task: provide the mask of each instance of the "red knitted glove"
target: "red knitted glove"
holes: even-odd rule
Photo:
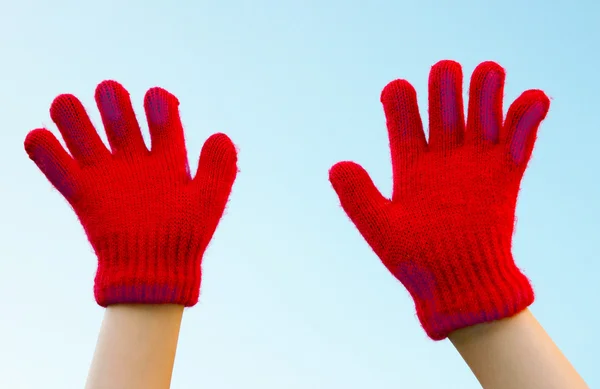
[[[196,305],[199,295],[202,257],[224,211],[237,171],[237,152],[227,135],[217,134],[210,137],[203,146],[196,175],[191,179],[177,98],[163,89],[153,88],[146,93],[144,104],[151,137],[151,152],[146,147],[128,93],[121,85],[113,81],[105,81],[97,86],[95,97],[112,151],[105,147],[78,99],[71,95],[60,95],[54,101],[50,110],[51,117],[58,127],[71,154],[67,153],[53,134],[44,128],[30,131],[25,141],[25,148],[29,156],[74,209],[98,257],[98,264],[94,292],[98,304],[105,307],[112,304],[128,303]]]
[[[538,127],[549,109],[549,100],[541,90],[530,90],[523,93],[511,106],[503,124],[502,101],[505,72],[499,65],[491,62],[482,63],[475,70],[471,80],[468,119],[465,126],[462,96],[462,71],[459,63],[442,60],[431,69],[429,84],[429,143],[425,139],[414,88],[405,80],[395,80],[384,88],[381,98],[386,116],[390,142],[394,180],[392,199],[387,199],[377,190],[366,171],[353,162],[340,162],[330,170],[330,180],[347,214],[390,272],[407,288],[415,302],[418,317],[427,334],[434,340],[442,340],[453,330],[514,315],[533,303],[534,295],[528,280],[515,265],[511,251],[516,202],[521,180],[533,148]]]

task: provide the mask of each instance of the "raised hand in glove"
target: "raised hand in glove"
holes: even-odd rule
[[[144,105],[151,137],[151,150],[146,147],[127,92],[121,85],[113,81],[105,81],[97,86],[95,97],[109,141],[111,150],[104,145],[79,100],[71,95],[59,95],[52,104],[50,112],[70,152],[65,151],[54,135],[46,129],[37,129],[30,132],[25,141],[25,148],[29,156],[54,186],[73,207],[99,260],[94,290],[98,305],[105,306],[119,303],[174,304],[193,306],[198,301],[202,258],[223,213],[237,173],[237,152],[230,139],[224,134],[213,134],[203,146],[196,175],[191,177],[188,163],[183,130],[179,115],[177,98],[162,88],[152,88],[145,94]]]
[[[340,162],[330,169],[330,180],[340,199],[342,207],[386,267],[408,290],[414,300],[418,316],[425,331],[434,340],[445,339],[453,330],[511,316],[528,307],[534,301],[534,294],[529,281],[515,264],[511,251],[511,244],[515,220],[515,210],[520,184],[534,146],[537,130],[549,108],[549,100],[541,90],[527,90],[511,105],[504,120],[502,106],[505,71],[494,62],[484,62],[475,69],[471,79],[467,120],[464,116],[461,65],[452,61],[441,61],[431,68],[429,83],[429,140],[425,138],[414,88],[405,80],[395,80],[384,88],[381,97],[387,121],[393,169],[393,192],[391,198],[384,197],[361,166],[352,162]]]

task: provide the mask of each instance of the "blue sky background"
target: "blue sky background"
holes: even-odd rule
[[[522,1],[315,1],[206,1],[108,0],[100,2],[23,0],[3,3],[0,18],[0,388],[77,388],[84,384],[103,312],[95,303],[91,292],[96,260],[71,209],[26,156],[21,143],[30,129],[44,125],[54,128],[47,111],[54,96],[72,92],[86,104],[95,123],[100,123],[93,99],[95,85],[105,79],[118,79],[130,92],[139,114],[146,89],[159,84],[179,96],[191,163],[195,166],[202,143],[212,132],[226,131],[240,148],[240,173],[232,194],[229,209],[205,257],[201,303],[185,313],[172,388],[289,388],[475,388],[479,385],[449,342],[430,342],[418,324],[408,293],[384,268],[343,213],[327,178],[328,168],[337,161],[351,159],[364,165],[384,193],[391,193],[391,165],[379,93],[388,81],[404,77],[416,86],[424,115],[429,67],[442,58],[461,61],[467,78],[479,61],[495,60],[507,68],[506,106],[525,89],[542,88],[554,99],[521,190],[514,250],[517,262],[532,279],[538,296],[532,310],[592,387],[600,386],[598,333],[600,190],[598,175],[600,132],[598,117],[600,6],[591,0]]]

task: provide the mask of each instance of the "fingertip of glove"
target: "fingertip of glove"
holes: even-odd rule
[[[101,110],[101,112],[112,112],[114,117],[116,108],[123,102],[123,99],[129,99],[129,93],[119,82],[112,80],[105,80],[98,84],[95,91],[95,100],[98,106]]]
[[[493,61],[486,61],[482,62],[478,65],[477,65],[474,71],[474,74],[483,73],[487,73],[491,72],[500,73],[500,74],[505,75],[505,70],[502,66],[497,63]]]
[[[525,114],[531,120],[538,123],[544,120],[550,108],[550,100],[543,90],[535,89],[524,91],[514,102],[509,110],[508,118],[522,118]],[[513,120],[507,120],[508,123],[515,121]]]
[[[146,93],[144,99],[144,108],[150,124],[159,125],[164,125],[170,122],[176,118],[178,114],[179,100],[172,94],[166,90],[160,87],[152,87]]]
[[[24,148],[30,159],[34,160],[35,151],[48,131],[47,129],[41,128],[36,129],[32,130],[26,135],[24,142]]]
[[[123,85],[118,82],[114,80],[104,80],[97,85],[95,92],[95,98],[98,102],[105,94],[110,93],[124,93],[128,95],[129,93],[124,87]]]
[[[206,140],[202,149],[200,157],[200,165],[207,164],[213,166],[220,166],[224,168],[228,171],[232,171],[233,170],[238,171],[237,164],[238,157],[237,156],[237,148],[228,136],[223,133],[215,133]]]
[[[237,155],[238,149],[229,136],[224,133],[216,133],[207,138],[206,144],[215,149],[222,150],[222,151],[230,154]]]
[[[430,77],[431,77],[439,73],[443,73],[462,74],[462,67],[460,63],[456,61],[447,59],[439,61],[432,66],[430,72]]]
[[[358,164],[352,161],[342,161],[335,164],[330,168],[329,173],[329,181],[334,187],[342,185],[358,175],[367,174],[365,170]]]
[[[146,93],[144,99],[144,107],[147,109],[152,108],[152,104],[157,101],[173,104],[178,107],[179,101],[176,96],[171,93],[165,89],[161,87],[156,86],[149,89]]]
[[[51,119],[56,123],[60,123],[65,116],[70,114],[75,110],[82,110],[84,109],[81,103],[77,97],[72,94],[60,94],[52,102],[49,110]]]
[[[546,111],[549,109],[550,103],[550,99],[543,90],[536,89],[532,89],[524,92],[523,93],[520,98],[533,103],[539,103],[543,106]]]
[[[329,176],[330,180],[337,175],[341,170],[345,169],[345,165],[346,165],[353,162],[347,161],[340,161],[331,166],[329,170]]]
[[[383,89],[381,93],[380,98],[381,103],[385,105],[393,101],[397,101],[399,96],[404,94],[416,97],[416,91],[414,87],[407,80],[403,79],[398,79],[388,83]]]

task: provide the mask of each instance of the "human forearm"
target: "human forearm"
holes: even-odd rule
[[[583,389],[589,388],[538,322],[529,310],[525,310],[514,317],[461,329],[450,334],[449,338],[485,389]]]
[[[108,307],[103,321],[95,353],[89,374],[86,389],[102,389],[106,388],[115,389],[160,389],[169,388],[183,312],[183,306],[167,304],[163,305],[136,305],[122,304]]]

